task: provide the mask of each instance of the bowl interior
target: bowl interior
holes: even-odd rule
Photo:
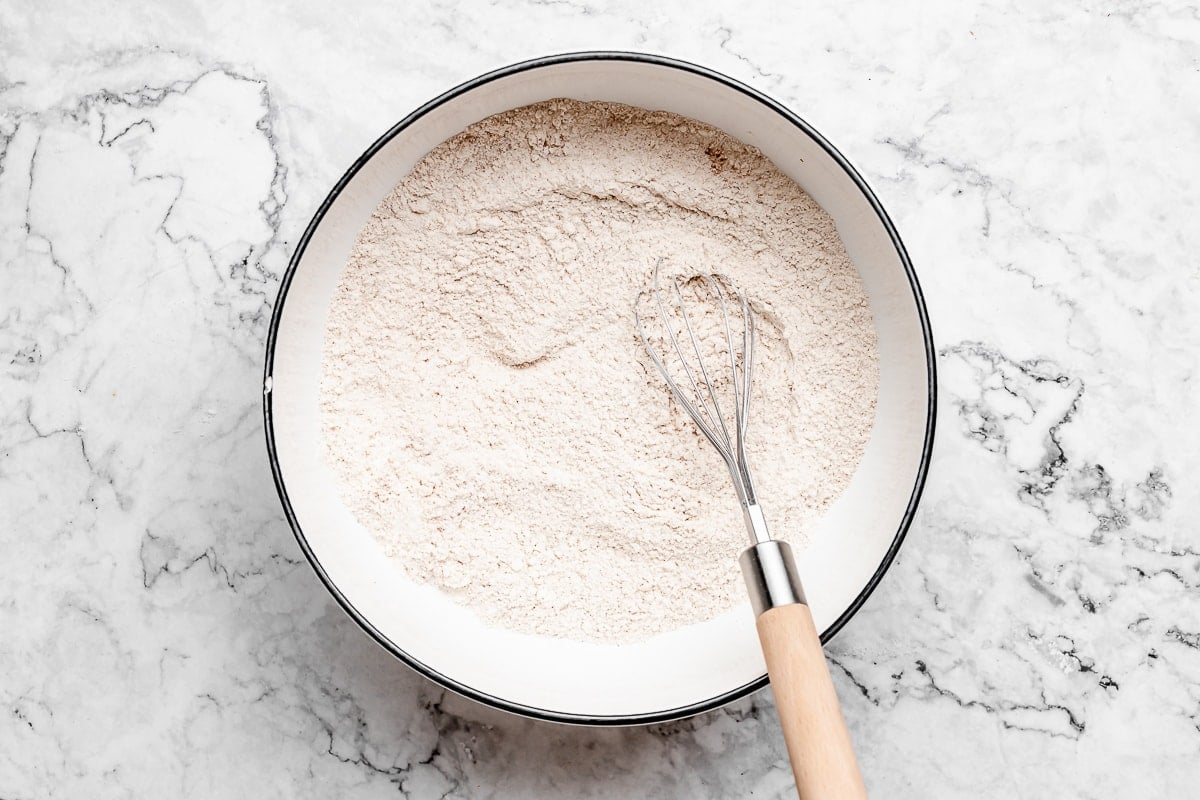
[[[818,629],[825,631],[859,603],[889,559],[892,546],[905,526],[923,475],[931,394],[922,312],[897,244],[866,193],[836,157],[792,120],[740,87],[676,65],[611,57],[550,62],[500,74],[430,105],[362,160],[326,204],[297,260],[277,313],[273,360],[268,366],[269,436],[273,437],[277,474],[298,531],[323,579],[360,622],[385,645],[451,687],[512,710],[574,721],[601,722],[678,716],[710,706],[761,680],[765,672],[748,602],[712,620],[634,644],[602,645],[543,638],[490,628],[435,589],[414,583],[393,563],[338,499],[335,479],[320,459],[318,395],[326,314],[354,237],[379,203],[426,152],[469,125],[501,111],[557,97],[611,101],[672,112],[709,123],[758,148],[831,214],[865,285],[879,338],[880,386],[877,415],[865,457],[845,494],[831,507],[798,560]]]

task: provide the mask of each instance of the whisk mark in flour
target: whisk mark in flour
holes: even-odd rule
[[[324,453],[347,505],[413,579],[435,584],[494,624],[529,632],[595,641],[628,641],[710,618],[744,598],[734,561],[745,534],[724,466],[669,397],[633,331],[630,304],[662,254],[664,276],[716,269],[757,299],[760,326],[752,418],[757,486],[770,501],[772,532],[801,549],[814,522],[849,481],[869,437],[877,389],[876,338],[862,286],[828,215],[756,150],[706,125],[673,115],[612,104],[558,100],[510,111],[479,123],[431,151],[382,203],[355,241],[327,321],[321,393]]]

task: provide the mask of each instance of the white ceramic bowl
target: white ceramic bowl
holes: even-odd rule
[[[264,398],[267,441],[276,484],[297,540],[331,594],[372,637],[410,666],[452,690],[503,709],[540,718],[588,724],[629,724],[678,718],[719,706],[765,685],[765,671],[748,602],[715,619],[629,645],[585,644],[491,629],[436,590],[410,581],[338,499],[334,479],[319,457],[318,386],[326,315],[345,261],[359,230],[380,202],[427,151],[473,123],[505,110],[558,97],[616,102],[672,112],[708,123],[758,148],[831,214],[867,289],[879,340],[880,380],[877,417],[865,456],[847,491],[828,511],[799,562],[802,578],[819,629],[827,640],[855,613],[888,568],[912,518],[924,480],[933,436],[935,379],[932,338],[917,280],[893,225],[861,177],[832,146],[797,116],[760,93],[712,71],[670,59],[629,53],[581,53],[538,59],[495,71],[457,87],[413,112],[374,143],[331,190],[299,243],[281,286],[268,338]]]

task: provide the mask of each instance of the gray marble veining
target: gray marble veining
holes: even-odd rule
[[[768,694],[682,723],[624,730],[583,730],[515,719],[443,693],[391,660],[337,610],[301,557],[274,497],[262,439],[259,384],[265,327],[290,247],[335,177],[381,132],[423,100],[484,70],[537,54],[574,49],[640,49],[693,59],[747,81],[790,104],[857,163],[894,217],[923,279],[938,342],[941,402],[936,458],[921,512],[893,570],[828,652],[869,784],[877,797],[1190,797],[1200,779],[1200,511],[1197,354],[1200,349],[1200,199],[1194,184],[1200,161],[1200,16],[1186,3],[1059,4],[813,4],[795,11],[752,2],[387,4],[273,6],[169,0],[158,5],[31,4],[0,2],[0,533],[5,575],[0,596],[0,797],[407,797],[412,798],[789,797],[792,785]]]

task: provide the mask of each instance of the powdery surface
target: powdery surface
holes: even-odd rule
[[[869,438],[877,391],[876,337],[863,288],[828,215],[755,149],[695,120],[613,104],[556,100],[503,113],[472,126],[429,153],[382,204],[358,237],[335,296],[327,325],[321,392],[324,449],[346,503],[414,579],[436,585],[493,624],[530,633],[599,641],[629,641],[711,618],[744,596],[735,560],[746,534],[724,465],[669,396],[634,333],[633,304],[660,257],[665,274],[720,270],[753,299],[761,323],[748,450],[772,533],[802,549],[813,524],[849,481]]]

